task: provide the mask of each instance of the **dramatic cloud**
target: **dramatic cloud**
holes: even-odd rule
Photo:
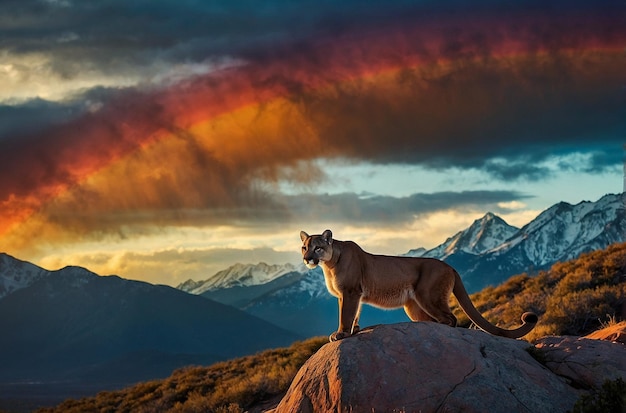
[[[0,237],[4,245],[25,248],[37,233],[45,243],[100,239],[112,240],[157,233],[171,227],[269,226],[300,219],[373,225],[396,225],[439,210],[460,208],[497,210],[497,206],[523,201],[532,195],[500,187],[456,188],[403,196],[372,193],[329,193],[334,177],[317,162],[322,159],[335,164],[363,162],[380,169],[390,165],[417,165],[429,171],[480,171],[497,183],[516,181],[539,182],[561,170],[603,174],[621,164],[619,153],[626,131],[626,58],[626,11],[619,2],[523,2],[512,6],[484,0],[473,4],[399,1],[387,2],[228,2],[76,2],[68,1],[7,1],[0,5],[0,154]],[[290,194],[280,190],[287,184],[294,189]]]

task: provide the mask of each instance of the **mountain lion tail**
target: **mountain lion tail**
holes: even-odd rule
[[[492,324],[482,316],[480,312],[475,307],[471,301],[469,296],[458,273],[455,270],[455,280],[453,292],[463,310],[474,324],[475,324],[481,329],[493,335],[516,339],[528,334],[536,325],[538,321],[538,316],[531,312],[526,312],[522,314],[521,319],[523,324],[518,328],[510,330],[500,328]]]

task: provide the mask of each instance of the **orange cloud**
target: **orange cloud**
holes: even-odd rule
[[[552,144],[566,144],[603,124],[609,130],[614,127],[616,110],[609,107],[620,99],[614,90],[626,72],[623,56],[624,28],[583,19],[551,21],[507,18],[498,22],[473,20],[423,23],[418,27],[382,33],[346,34],[334,39],[321,39],[280,57],[260,59],[238,67],[184,81],[167,90],[148,92],[124,92],[100,111],[39,135],[4,144],[0,160],[0,234],[4,244],[24,247],[38,234],[52,240],[88,236],[119,236],[124,226],[184,225],[262,218],[281,220],[290,211],[273,197],[273,184],[284,178],[311,185],[328,178],[308,162],[320,157],[366,159],[375,162],[416,162],[438,167],[452,163],[462,166],[480,166],[487,158],[544,142],[548,135]]]

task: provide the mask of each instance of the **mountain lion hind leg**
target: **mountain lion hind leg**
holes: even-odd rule
[[[448,299],[441,299],[441,297],[435,295],[435,296],[424,297],[417,297],[417,302],[421,309],[435,321],[439,323],[448,325],[455,328],[457,324],[457,320],[449,308]]]
[[[417,302],[411,299],[412,300],[407,301],[404,306],[404,310],[408,317],[413,321],[429,321],[436,322],[436,320],[425,312],[419,305]]]
[[[449,300],[454,284],[454,270],[448,266],[443,266],[436,277],[427,277],[423,276],[419,278],[414,288],[415,300],[421,310],[429,316],[434,321],[454,327],[457,325],[457,320],[450,309]],[[433,261],[432,263],[438,266],[439,262]]]

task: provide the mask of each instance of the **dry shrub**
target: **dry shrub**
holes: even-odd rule
[[[620,309],[626,306],[626,244],[615,244],[606,249],[582,255],[577,259],[553,265],[550,270],[540,272],[537,276],[531,277],[525,274],[514,276],[497,287],[488,287],[480,292],[471,295],[471,299],[487,319],[493,323],[505,328],[512,328],[519,325],[521,313],[531,311],[539,315],[539,324],[525,339],[530,341],[546,335],[585,335],[600,327],[608,314],[620,320]],[[455,300],[451,300],[453,310],[461,326],[469,326],[470,322]]]

